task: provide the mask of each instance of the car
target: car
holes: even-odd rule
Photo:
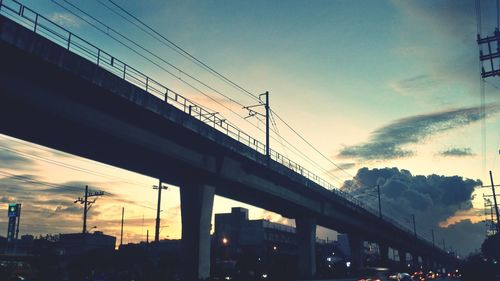
[[[360,278],[358,278],[358,281],[389,281],[386,270],[369,269],[365,269],[362,273]]]
[[[396,274],[391,274],[389,277],[390,280],[403,281],[413,281],[415,280],[410,274],[406,273],[394,273]]]
[[[397,276],[397,280],[400,281],[414,281],[414,280],[410,274],[406,273],[398,273]]]

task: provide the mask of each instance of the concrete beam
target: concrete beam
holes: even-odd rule
[[[181,209],[182,231],[182,248],[184,276],[185,280],[207,280],[210,276],[210,235],[211,221],[215,189],[214,187],[197,183],[187,183],[180,187]]]
[[[298,263],[299,273],[302,278],[313,278],[316,273],[316,251],[315,247],[316,241],[316,228],[317,224],[315,219],[307,218],[295,218],[298,248]]]

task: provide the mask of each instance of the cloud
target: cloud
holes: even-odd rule
[[[14,198],[10,196],[0,196],[0,203],[10,203],[14,201]]]
[[[0,147],[0,168],[3,168],[19,170],[27,170],[32,169],[35,164],[35,162],[27,158],[21,156],[15,153],[14,152]]]
[[[467,92],[475,95],[477,92],[479,71],[478,66],[478,47],[475,38],[477,32],[476,23],[475,0],[443,0],[437,1],[421,0],[417,1],[397,0],[392,0],[394,7],[406,21],[406,26],[401,28],[401,43],[396,49],[397,53],[405,57],[404,59],[411,58],[424,67],[424,71],[431,77],[436,77],[446,88],[461,85],[468,89]],[[495,1],[481,1],[482,11],[482,35],[492,34],[496,25]],[[492,90],[490,93],[495,94]]]
[[[375,185],[380,185],[382,208],[382,214],[397,220],[411,228],[411,215],[415,215],[418,233],[429,238],[431,228],[454,241],[453,245],[460,248],[463,253],[468,252],[472,247],[477,249],[478,245],[470,243],[466,230],[472,227],[461,221],[443,228],[441,222],[445,222],[459,212],[467,211],[472,209],[472,194],[475,188],[481,185],[481,181],[463,178],[459,176],[443,176],[434,174],[426,176],[420,175],[412,175],[410,171],[396,168],[373,169],[361,168],[352,180],[346,181],[342,188],[376,210],[378,205]],[[484,236],[484,226],[481,227]]]
[[[39,177],[28,174],[21,174],[0,178],[0,189],[2,192],[0,199],[0,203],[22,203],[22,214],[21,233],[29,233],[37,235],[47,233],[62,233],[78,231],[80,228],[83,210],[82,205],[73,203],[76,198],[83,195],[84,184],[80,182],[69,182],[58,184],[54,184],[42,181]],[[89,224],[93,220],[91,219],[101,214],[99,204],[96,204],[89,213]],[[6,223],[0,223],[0,233],[6,231]],[[0,216],[0,222],[5,222],[5,218]]]
[[[439,152],[439,155],[446,157],[462,157],[473,156],[476,154],[472,153],[472,152],[471,148],[449,148],[449,149]]]
[[[265,210],[263,210],[261,215],[259,216],[263,218],[262,219],[277,223],[291,226],[295,226],[295,221],[291,219],[286,218],[278,214]]]
[[[405,79],[394,82],[391,86],[395,91],[403,95],[406,95],[411,93],[427,91],[434,87],[441,82],[439,79],[433,78],[428,75],[421,74],[423,75],[419,75]]]
[[[436,228],[435,234],[436,238],[436,244],[442,247],[443,240],[445,240],[447,250],[453,249],[453,251],[457,251],[462,256],[468,255],[470,253],[478,250],[485,238],[486,230],[486,225],[483,223],[474,223],[469,219],[461,220],[461,221],[444,228]]]
[[[59,12],[54,12],[48,16],[48,19],[62,26],[63,27],[80,27],[81,25],[81,21],[76,17],[69,13]]]
[[[356,166],[356,163],[350,162],[346,162],[348,163],[341,163],[337,164],[334,168],[331,169],[331,172],[335,172],[341,170],[345,170],[350,169]]]
[[[480,107],[471,107],[449,110],[426,114],[418,115],[396,120],[391,123],[372,132],[369,142],[358,145],[344,147],[337,156],[347,158],[355,158],[367,160],[403,158],[413,156],[415,152],[404,148],[405,145],[421,143],[433,135],[469,125],[482,119],[499,112],[500,108],[499,104],[490,104],[485,107],[488,114],[484,117]]]

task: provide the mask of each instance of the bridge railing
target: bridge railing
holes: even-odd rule
[[[218,112],[209,109],[181,95],[110,54],[51,20],[27,7],[15,0],[0,0],[0,13],[12,20],[74,53],[94,63],[100,67],[174,106],[186,113],[260,153],[265,154],[266,149],[265,144],[241,130],[221,116]],[[350,194],[338,189],[334,185],[275,150],[270,149],[270,155],[271,159],[312,181],[329,190],[334,194],[345,199],[353,208],[361,208],[373,214],[378,215],[378,211],[370,206],[355,198]],[[390,222],[406,231],[410,230],[393,219],[385,217]]]

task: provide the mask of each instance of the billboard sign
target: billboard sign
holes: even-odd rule
[[[19,214],[20,210],[20,204],[9,204],[8,211],[8,217],[17,217],[21,214]]]

